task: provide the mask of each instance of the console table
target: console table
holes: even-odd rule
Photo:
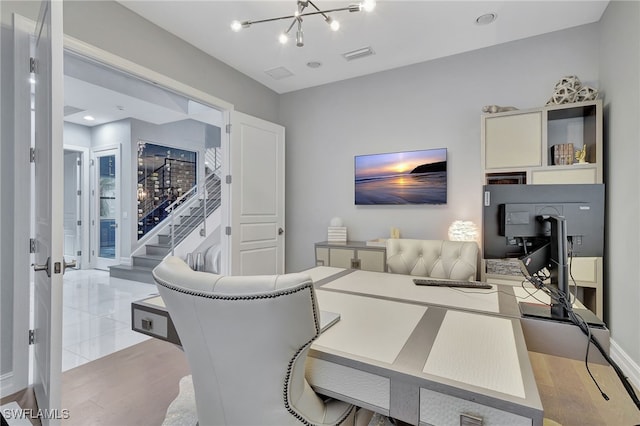
[[[342,243],[324,241],[315,243],[315,252],[316,266],[326,266],[351,269],[359,269],[380,272],[387,272],[386,257],[386,246],[370,245],[362,241],[349,241]]]

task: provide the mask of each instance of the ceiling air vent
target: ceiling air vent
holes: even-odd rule
[[[372,49],[371,47],[365,47],[363,48],[358,49],[348,52],[342,54],[342,55],[347,61],[351,61],[357,59],[358,59],[372,55],[375,53]]]
[[[273,78],[273,79],[278,80],[288,77],[293,76],[293,73],[284,67],[279,67],[268,70],[264,72]]]

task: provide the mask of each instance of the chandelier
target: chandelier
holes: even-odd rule
[[[297,0],[297,8],[293,15],[284,16],[259,20],[235,21],[231,22],[231,29],[236,32],[256,24],[281,20],[292,19],[292,21],[288,28],[279,35],[279,42],[283,44],[287,43],[289,39],[289,34],[294,26],[296,26],[296,46],[300,47],[304,46],[304,37],[302,28],[303,18],[308,16],[319,15],[324,19],[333,31],[338,31],[340,27],[340,22],[328,15],[330,13],[346,11],[351,12],[358,12],[362,10],[369,12],[375,8],[375,0],[363,0],[362,2],[344,7],[325,10],[321,10],[310,0]],[[313,9],[306,10],[310,5]]]

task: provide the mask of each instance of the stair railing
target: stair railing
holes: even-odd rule
[[[206,220],[209,214],[219,207],[221,199],[221,186],[219,183],[219,178],[215,171],[206,176],[204,183],[200,183],[184,194],[165,209],[170,219],[170,224],[171,254],[175,255],[176,237],[175,233],[177,212],[183,211],[177,208],[184,204],[186,200],[192,197],[195,200],[202,200],[203,216],[202,220],[203,226],[200,232],[203,237],[207,235]],[[183,225],[194,225],[195,228],[200,224],[200,220],[196,218],[192,218],[190,222]],[[194,197],[195,194],[202,194],[202,197]],[[208,206],[214,205],[210,212]],[[189,203],[190,206],[194,203]]]

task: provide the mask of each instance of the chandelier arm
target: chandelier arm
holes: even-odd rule
[[[329,18],[327,14],[325,13],[329,11],[322,11],[310,0],[308,0],[308,3],[312,5],[316,10],[318,12],[325,18],[326,21]]]
[[[298,20],[298,19],[294,17],[291,23],[288,28],[284,33],[284,34],[288,34],[291,30],[295,24]]]
[[[321,10],[309,12],[302,13],[297,16],[295,15],[290,15],[279,17],[250,21],[243,21],[250,25],[261,23],[270,22],[294,18],[295,19],[303,17],[321,14],[326,17],[326,13],[329,13],[343,11],[353,11],[351,7],[345,7],[341,8],[338,8],[326,10]]]

